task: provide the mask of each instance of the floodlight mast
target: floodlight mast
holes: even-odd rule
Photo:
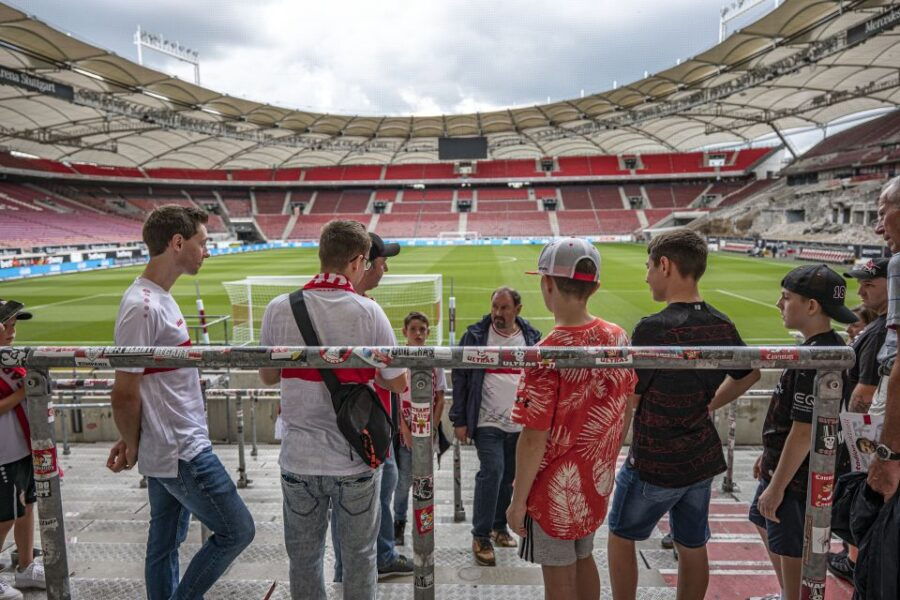
[[[724,40],[726,31],[727,24],[759,5],[764,4],[770,0],[735,0],[727,5],[722,7],[720,14],[719,39],[720,44]],[[779,6],[781,0],[773,0],[775,9]]]
[[[155,34],[142,30],[139,24],[134,36],[134,42],[137,47],[138,64],[143,65],[143,47],[162,53],[193,65],[194,69],[194,83],[200,85],[199,59],[199,55],[198,51],[192,49],[181,45],[180,43],[168,40],[161,34]]]

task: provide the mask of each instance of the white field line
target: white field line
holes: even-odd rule
[[[25,311],[31,311],[38,310],[54,306],[86,300],[102,297],[111,296],[118,296],[121,294],[113,293],[100,293],[92,295],[74,298],[46,304],[30,307],[26,306]]]
[[[773,309],[777,311],[778,307],[771,303],[761,301],[738,294],[724,290],[716,289],[715,291],[722,294],[726,295],[749,302],[753,303]]]

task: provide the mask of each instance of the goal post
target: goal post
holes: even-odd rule
[[[425,345],[443,345],[442,284],[442,274],[412,274],[408,275],[385,275],[381,280],[378,287],[367,293],[382,307],[391,323],[400,345],[404,343],[402,335],[403,319],[410,311],[417,311],[426,315],[430,322],[430,335]],[[241,280],[223,282],[232,310],[232,327],[235,344],[252,344],[259,342],[259,332],[266,307],[276,296],[294,291],[309,281],[312,276],[252,276]]]

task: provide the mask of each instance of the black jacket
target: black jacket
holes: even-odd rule
[[[855,600],[897,600],[900,596],[900,507],[900,492],[885,504],[882,496],[874,491],[865,483],[866,473],[851,473],[840,478],[835,491],[832,519],[832,530],[840,537],[859,547],[859,555],[854,572]]]
[[[477,427],[482,397],[484,375],[485,371],[481,369],[452,369],[453,401],[450,409],[449,416],[455,427],[467,426],[468,430],[468,437],[472,437]],[[482,320],[468,327],[459,342],[459,346],[486,346],[492,320],[490,315],[486,315]],[[541,340],[541,333],[530,325],[527,320],[517,316],[516,323],[522,332],[527,346],[534,346]]]

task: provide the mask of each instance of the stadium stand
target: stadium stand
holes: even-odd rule
[[[259,214],[279,214],[283,213],[285,198],[285,191],[256,191],[254,194],[256,201],[256,209]]]
[[[269,240],[279,240],[283,238],[285,229],[291,218],[291,215],[275,214],[259,214],[255,216],[255,220],[262,234]]]
[[[888,167],[900,161],[900,110],[895,110],[884,115],[827,137],[808,151],[783,171],[785,175],[792,176],[803,174],[823,173],[830,176],[847,175],[858,175],[867,170],[887,172]]]
[[[631,233],[640,228],[641,225],[635,210],[602,210],[600,211],[595,211],[596,217],[599,224],[599,232],[602,234],[624,234]]]
[[[674,211],[671,209],[645,209],[644,213],[647,219],[648,227],[652,227],[670,215]]]

